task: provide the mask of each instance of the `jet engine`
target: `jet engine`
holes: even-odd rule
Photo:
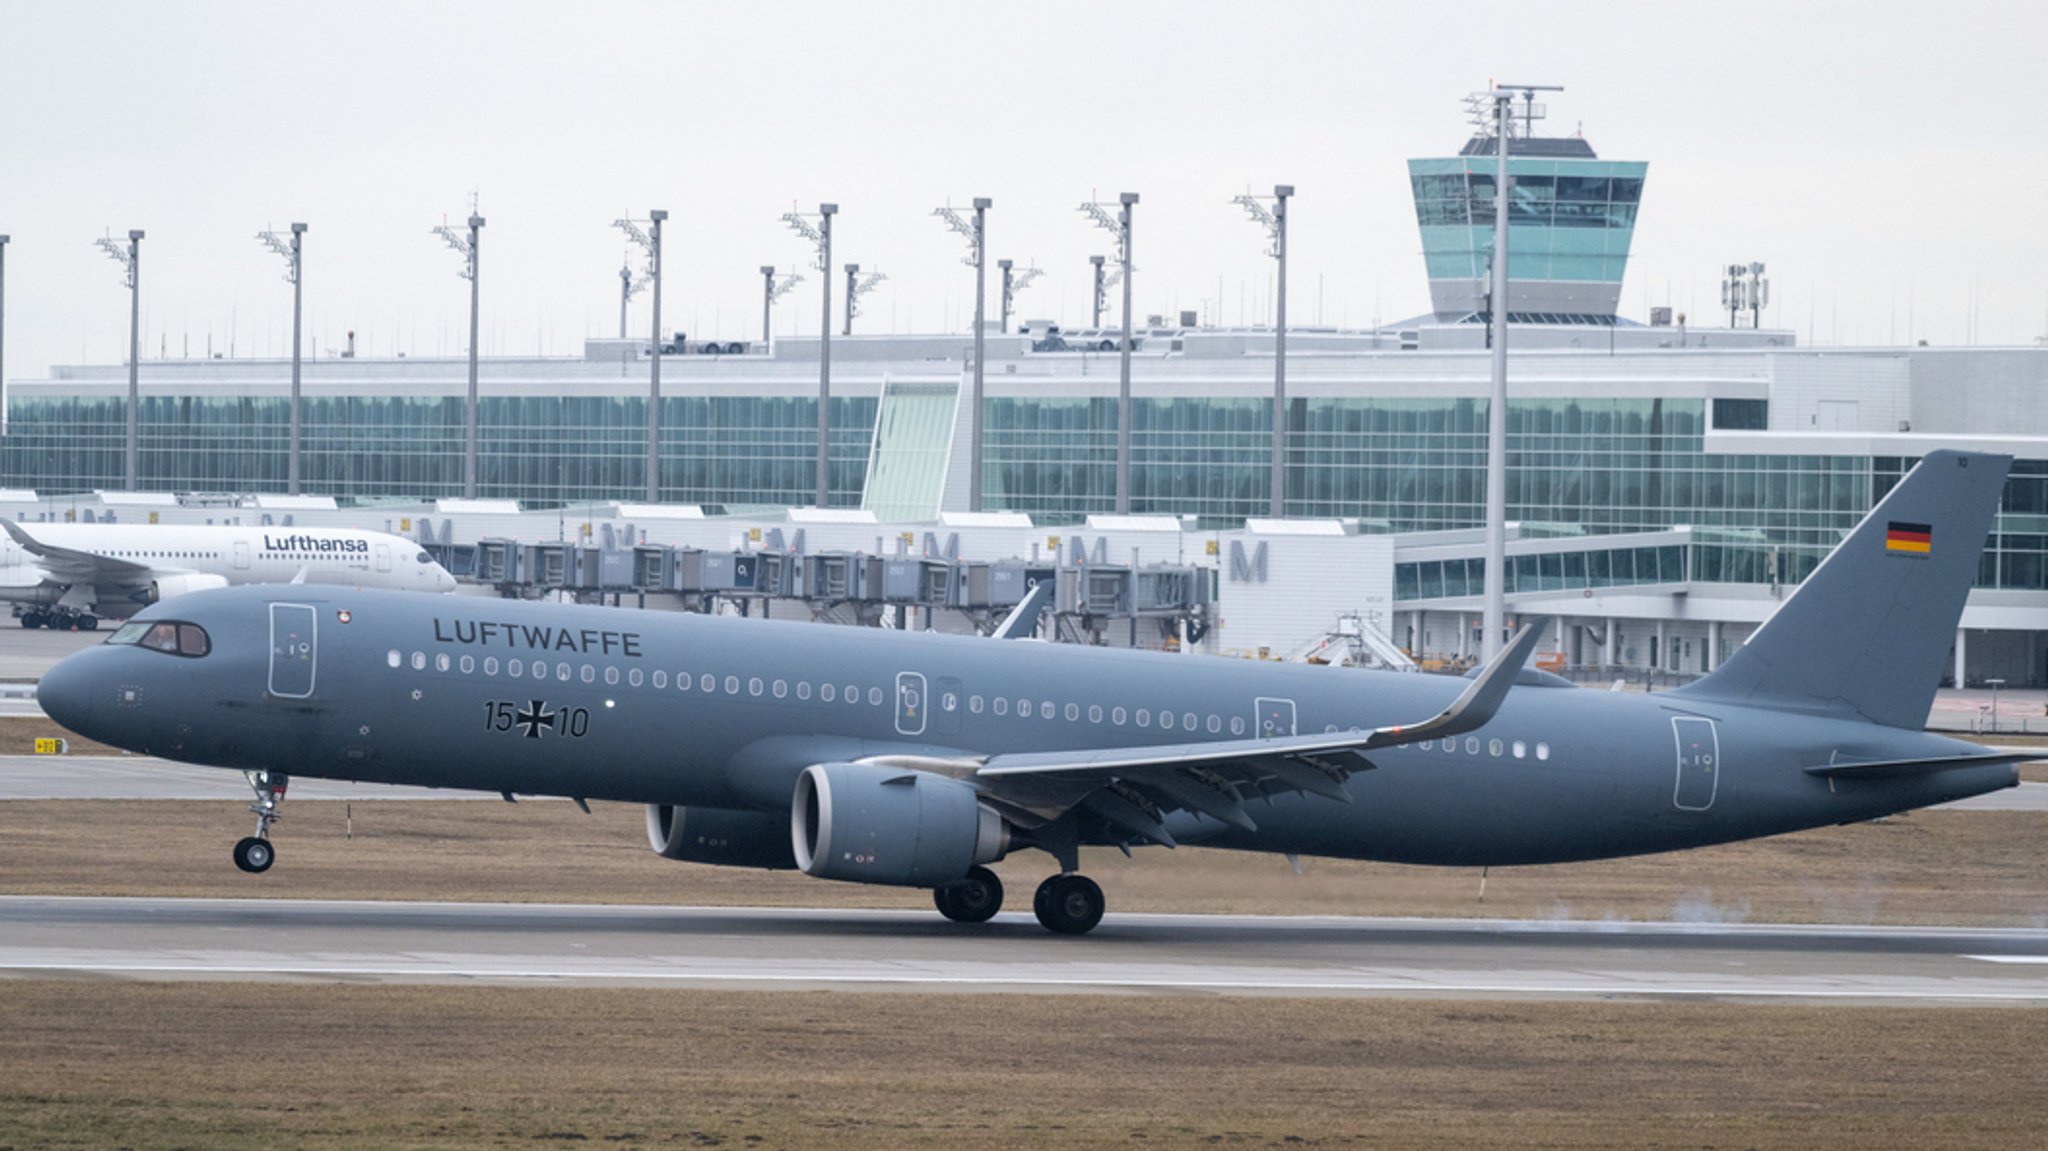
[[[963,879],[973,867],[1002,859],[1011,845],[1011,830],[999,814],[982,804],[975,788],[959,780],[931,773],[872,764],[828,763],[808,766],[797,779],[792,805],[791,828],[796,865],[811,876],[868,883],[931,887]]]
[[[166,574],[150,582],[145,592],[133,598],[151,604],[191,592],[226,587],[229,583],[227,578],[219,575],[203,573]]]
[[[646,811],[648,840],[652,849],[666,859],[731,866],[785,870],[797,867],[783,817],[749,811],[648,804]]]

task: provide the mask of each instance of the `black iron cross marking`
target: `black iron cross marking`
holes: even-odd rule
[[[557,717],[557,713],[547,711],[545,701],[532,700],[528,709],[520,711],[515,717],[514,724],[525,727],[525,738],[540,739],[542,730],[553,730]]]

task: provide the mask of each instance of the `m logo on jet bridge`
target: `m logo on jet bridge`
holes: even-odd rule
[[[1243,540],[1233,539],[1230,545],[1229,579],[1238,582],[1266,582],[1268,577],[1268,541],[1260,540],[1248,559]]]

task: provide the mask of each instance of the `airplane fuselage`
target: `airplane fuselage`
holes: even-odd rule
[[[90,703],[89,734],[132,750],[190,762],[316,777],[786,814],[798,776],[809,764],[885,759],[963,775],[988,754],[1133,747],[1369,729],[1391,716],[1430,716],[1465,687],[1459,679],[654,612],[303,587],[204,591],[152,608],[141,618],[197,621],[211,636],[210,653],[198,659],[114,644],[82,653],[59,670],[121,687]],[[1177,811],[1165,823],[1180,843],[1428,864],[1501,865],[1578,860],[1676,849],[1875,817],[2013,785],[2016,769],[2003,763],[1893,779],[1828,780],[1802,770],[1835,761],[1931,758],[1978,750],[1945,738],[1827,717],[1661,696],[1521,684],[1477,733],[1372,751],[1348,784],[1352,804],[1295,791],[1248,805],[1256,831]]]

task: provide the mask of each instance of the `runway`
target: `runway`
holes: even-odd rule
[[[981,927],[963,927],[917,912],[604,906],[0,897],[0,975],[195,979],[987,992],[1557,999],[1734,999],[1764,1001],[2048,1005],[2048,930],[1833,927],[1218,916],[1112,915],[1087,938],[1052,937],[1025,914],[1010,912]]]
[[[0,756],[0,800],[71,799],[231,800],[247,798],[248,791],[239,772],[184,764],[144,756],[30,756]],[[496,793],[327,781],[297,775],[290,786],[292,799],[413,799],[500,800]],[[1983,811],[2048,811],[2048,783],[2026,783],[1938,808]]]

